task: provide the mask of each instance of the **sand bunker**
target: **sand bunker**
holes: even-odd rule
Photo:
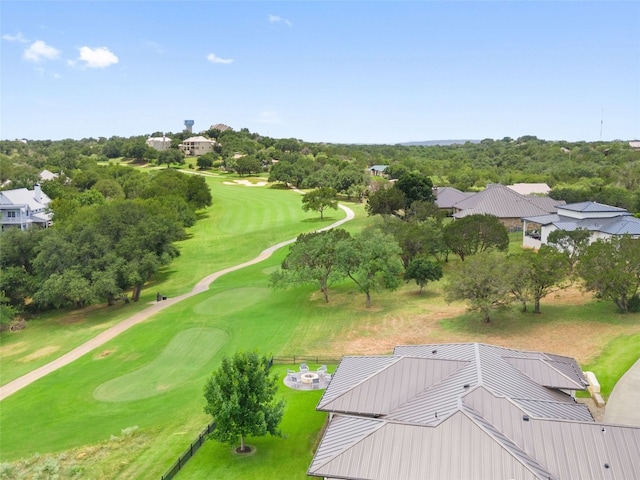
[[[227,182],[229,181],[222,182],[226,185],[241,185],[249,187],[256,187],[263,186],[267,185],[268,182],[264,181],[260,181],[255,183],[253,183],[247,180],[235,180],[232,182]]]

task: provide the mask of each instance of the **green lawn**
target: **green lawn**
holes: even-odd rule
[[[212,284],[209,290],[160,312],[72,364],[49,375],[2,401],[0,412],[0,460],[5,461],[33,456],[34,452],[75,459],[73,467],[82,470],[87,478],[158,478],[208,423],[202,392],[206,378],[224,356],[239,350],[255,349],[265,354],[283,355],[318,354],[352,354],[354,350],[388,353],[396,340],[404,343],[458,341],[476,341],[511,345],[521,349],[538,341],[540,351],[552,346],[559,352],[585,341],[584,352],[592,352],[588,367],[597,373],[603,385],[612,385],[639,354],[640,314],[625,316],[616,314],[612,304],[591,302],[584,306],[542,301],[542,315],[522,314],[515,307],[498,313],[489,327],[468,314],[452,316],[441,296],[442,282],[429,284],[421,296],[412,282],[396,292],[374,292],[372,309],[364,309],[364,298],[348,281],[332,286],[329,305],[324,303],[312,285],[274,291],[268,287],[269,274],[282,262],[287,250],[283,249],[264,262],[225,275]],[[192,238],[180,244],[182,254],[146,291],[143,303],[111,309],[99,308],[91,315],[79,314],[74,322],[68,313],[39,320],[22,332],[1,334],[3,382],[33,368],[43,358],[33,354],[51,345],[61,345],[51,356],[56,356],[133,311],[160,291],[171,296],[190,290],[197,281],[212,272],[254,258],[263,248],[342,218],[344,213],[331,211],[324,222],[302,211],[299,194],[277,189],[223,185],[224,178],[211,178],[214,205],[191,231]],[[304,478],[326,414],[314,411],[321,392],[299,392],[280,387],[288,402],[282,428],[287,437],[250,439],[249,443],[258,448],[254,456],[235,456],[229,446],[208,441],[186,467],[180,478]],[[368,222],[362,204],[351,205],[358,217],[344,227],[354,233]],[[136,432],[131,438],[120,434],[128,429]],[[282,375],[284,366],[275,366],[274,373]]]

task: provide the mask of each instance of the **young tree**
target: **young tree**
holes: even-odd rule
[[[427,259],[423,257],[419,257],[412,260],[411,261],[406,269],[404,277],[407,282],[414,279],[420,288],[420,293],[422,293],[425,285],[430,281],[436,281],[442,278],[443,272],[440,264]]]
[[[291,285],[298,285],[302,283],[317,283],[322,291],[325,302],[329,302],[328,290],[330,285],[335,281],[344,278],[345,274],[339,267],[337,253],[340,242],[351,240],[350,234],[342,229],[332,229],[326,231],[301,234],[291,247],[289,253],[282,263],[282,269],[271,274],[271,285],[275,287],[285,287]]]
[[[209,169],[213,167],[213,163],[215,160],[215,156],[213,153],[209,152],[202,155],[197,159],[197,165],[201,170],[205,170]]]
[[[276,399],[277,385],[277,378],[269,375],[269,360],[264,356],[260,356],[254,352],[237,352],[232,358],[224,357],[220,368],[212,373],[205,386],[204,395],[207,402],[204,411],[212,416],[216,428],[210,435],[213,439],[233,445],[240,441],[239,453],[251,451],[244,443],[247,436],[281,435],[279,426],[284,410],[285,401]]]
[[[509,241],[507,228],[495,216],[486,214],[472,214],[457,220],[447,225],[444,230],[444,240],[448,248],[457,255],[464,261],[467,256],[493,249],[504,251],[508,249]]]
[[[405,194],[400,190],[392,186],[392,187],[381,188],[374,192],[369,194],[366,209],[369,216],[372,216],[377,214],[384,215],[397,215],[399,211],[403,209],[405,205]]]
[[[446,301],[450,302],[458,300],[463,300],[468,302],[469,311],[480,311],[486,323],[490,323],[490,315],[492,310],[509,304],[511,300],[511,286],[508,273],[509,265],[505,255],[494,252],[486,252],[471,257],[449,275],[449,281],[444,288]]]
[[[619,237],[613,237],[607,241],[599,240],[589,246],[581,256],[577,266],[577,273],[583,280],[585,289],[594,293],[595,297],[602,300],[612,300],[623,314],[640,310],[639,292],[640,288],[640,240],[627,235]]]
[[[320,213],[320,217],[322,220],[324,209],[331,208],[337,211],[338,205],[336,198],[337,193],[332,187],[321,187],[305,194],[302,198],[302,207],[304,211],[312,210]]]

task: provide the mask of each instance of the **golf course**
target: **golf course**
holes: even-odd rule
[[[395,345],[446,342],[485,342],[520,349],[539,350],[575,357],[584,369],[596,372],[607,397],[619,377],[639,358],[640,314],[619,315],[612,303],[597,302],[575,285],[542,300],[542,314],[521,313],[515,305],[496,314],[491,324],[484,324],[461,303],[445,303],[441,286],[457,259],[444,266],[445,279],[429,284],[421,295],[416,283],[407,283],[395,291],[373,292],[371,308],[365,308],[365,298],[349,280],[331,286],[331,301],[327,304],[313,284],[275,290],[269,287],[269,275],[280,266],[289,249],[283,244],[303,233],[320,229],[346,219],[350,209],[356,217],[340,226],[354,234],[371,222],[362,203],[340,202],[349,209],[328,210],[322,220],[317,213],[302,211],[300,193],[258,179],[228,175],[206,175],[214,205],[200,212],[198,222],[188,230],[188,238],[177,244],[181,254],[146,286],[139,302],[52,312],[28,322],[27,329],[0,335],[0,385],[4,385],[52,361],[129,318],[156,305],[157,293],[167,297],[166,306],[74,361],[46,375],[3,399],[0,404],[0,478],[29,478],[159,478],[211,420],[204,412],[204,383],[223,358],[240,350],[255,350],[264,355],[287,357],[305,355],[339,359],[342,355],[388,354]],[[256,448],[251,456],[235,455],[231,446],[208,440],[180,473],[177,478],[292,478],[304,478],[327,415],[315,410],[321,391],[293,391],[280,382],[280,393],[287,403],[282,424],[283,437],[248,438],[248,443]],[[282,378],[287,365],[274,365],[272,372]],[[511,236],[513,250],[519,248],[520,235]]]

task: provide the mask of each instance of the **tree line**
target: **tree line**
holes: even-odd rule
[[[109,166],[78,173],[72,180],[62,176],[42,184],[43,191],[52,196],[53,227],[45,229],[9,229],[1,234],[0,265],[0,289],[3,293],[3,304],[14,312],[36,312],[52,308],[79,307],[103,301],[110,305],[119,299],[138,301],[143,284],[180,253],[173,243],[186,237],[185,229],[196,221],[196,211],[211,204],[211,194],[203,177],[183,174],[172,169],[146,174],[129,167]]]

